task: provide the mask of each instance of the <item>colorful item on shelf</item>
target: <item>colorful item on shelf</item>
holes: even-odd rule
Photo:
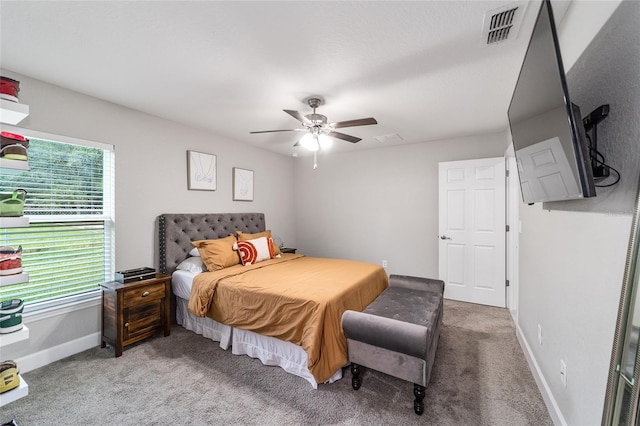
[[[0,393],[3,393],[18,387],[20,383],[19,370],[18,366],[16,362],[11,360],[0,362]]]
[[[9,275],[18,274],[22,272],[22,263],[21,258],[22,252],[22,248],[20,245],[17,250],[12,247],[8,246],[2,246],[0,249],[0,276],[4,276]]]
[[[0,134],[0,157],[17,160],[27,161],[28,158],[27,149],[29,145],[29,140],[24,136],[10,132],[2,131]]]
[[[27,191],[23,189],[17,189],[12,192],[0,192],[0,217],[18,217],[23,215],[24,206],[25,198]]]
[[[21,330],[23,328],[22,319],[22,313],[24,306],[24,301],[21,299],[13,299],[0,302],[0,334],[10,333]]]
[[[9,77],[0,76],[0,98],[15,102],[18,102],[18,98],[19,86],[20,82],[14,79],[8,78]]]

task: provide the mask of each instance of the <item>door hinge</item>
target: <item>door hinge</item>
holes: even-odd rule
[[[510,230],[510,226],[508,225],[506,225],[506,232],[509,232]]]
[[[506,287],[509,287],[510,285],[510,284],[509,280],[506,280]]]
[[[508,177],[509,177],[509,171],[507,168],[505,171],[505,176]]]

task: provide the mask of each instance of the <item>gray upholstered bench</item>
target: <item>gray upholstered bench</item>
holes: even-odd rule
[[[414,411],[420,415],[425,411],[423,401],[433,365],[439,337],[443,314],[443,300],[444,282],[440,280],[407,276],[391,275],[389,281],[391,285],[362,312],[346,310],[342,318],[342,326],[347,338],[349,359],[351,366],[353,389],[357,390],[361,387],[360,367],[364,366],[414,383]]]

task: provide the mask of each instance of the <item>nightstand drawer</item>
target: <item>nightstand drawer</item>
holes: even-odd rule
[[[139,306],[150,303],[150,302],[162,299],[165,297],[165,286],[162,282],[134,288],[124,291],[124,298],[123,302],[125,308]]]
[[[145,334],[150,333],[161,328],[162,324],[162,303],[155,303],[133,308],[126,309],[124,313],[124,322],[123,337],[125,341],[132,339]]]

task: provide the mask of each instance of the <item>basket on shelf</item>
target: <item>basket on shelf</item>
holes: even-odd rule
[[[24,306],[24,301],[21,299],[12,299],[0,302],[0,334],[5,334],[21,330],[23,328],[22,319],[22,314]]]
[[[2,246],[0,249],[0,276],[4,276],[22,273],[22,262],[21,258],[22,254],[22,248],[20,245],[17,250],[12,247],[8,246]]]
[[[20,82],[14,79],[8,78],[9,77],[0,76],[0,99],[4,99],[15,102],[18,102],[18,95]]]
[[[27,191],[23,189],[17,189],[11,192],[0,192],[0,217],[18,217],[23,215],[25,199]]]
[[[28,155],[27,151],[29,144],[29,139],[19,134],[3,131],[0,134],[0,157],[8,159],[27,161],[28,159]]]
[[[0,362],[0,393],[3,393],[18,387],[20,383],[19,370],[18,366],[16,362],[11,360]]]

